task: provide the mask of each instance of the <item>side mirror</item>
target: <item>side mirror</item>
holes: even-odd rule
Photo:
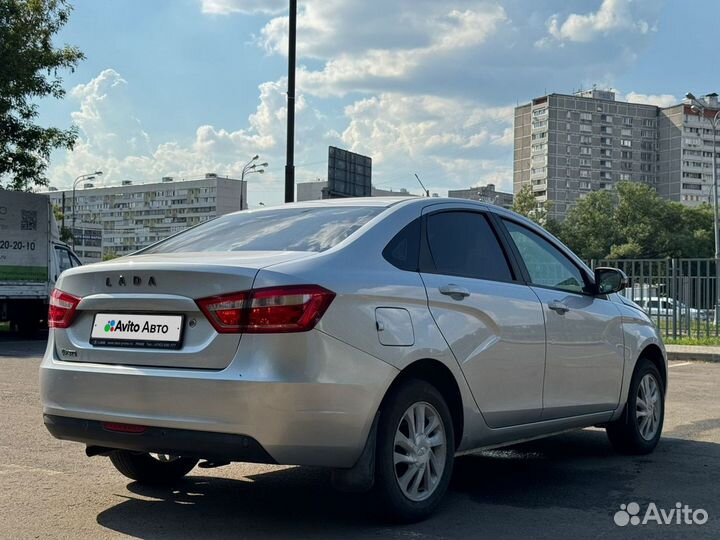
[[[599,267],[601,268],[596,268],[594,273],[596,290],[596,294],[608,294],[618,292],[629,286],[629,279],[625,273],[618,269],[606,267]]]

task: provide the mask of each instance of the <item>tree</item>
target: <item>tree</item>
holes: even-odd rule
[[[48,97],[60,99],[65,95],[59,71],[68,69],[72,72],[84,55],[78,48],[70,46],[54,47],[53,36],[67,23],[71,9],[66,0],[0,0],[0,182],[10,189],[26,190],[33,185],[48,185],[46,171],[51,151],[57,148],[72,149],[77,136],[77,130],[73,127],[65,130],[54,127],[43,127],[37,124],[38,100]]]
[[[573,209],[569,212],[558,233],[562,240],[576,253],[584,259],[603,258],[607,257],[616,241],[616,228],[613,221],[614,203],[612,194],[606,191],[597,191],[580,200]]]
[[[119,257],[119,256],[115,251],[109,250],[104,253],[102,257],[102,261],[109,261]]]
[[[63,210],[60,205],[53,205],[53,209],[54,217],[56,222],[59,226],[59,230],[60,240],[63,242],[69,242],[73,239],[73,235],[71,229],[63,225],[62,224],[64,220],[64,214]]]
[[[519,214],[528,218],[542,226],[548,226],[548,212],[551,207],[550,201],[543,205],[536,200],[531,184],[526,184],[514,195],[512,210]]]
[[[568,212],[566,219],[561,225],[557,235],[582,258],[622,258],[711,257],[713,252],[713,210],[707,203],[696,207],[688,207],[679,203],[665,200],[648,184],[624,182],[617,185],[615,193],[602,191],[591,193]]]

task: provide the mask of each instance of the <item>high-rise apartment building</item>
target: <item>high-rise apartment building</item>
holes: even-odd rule
[[[208,174],[197,180],[175,181],[170,177],[164,177],[160,183],[140,184],[124,181],[121,186],[89,188],[75,191],[77,200],[73,201],[72,190],[48,192],[53,204],[62,206],[64,197],[65,227],[72,228],[73,212],[75,212],[76,230],[84,230],[81,249],[84,262],[97,262],[105,255],[126,255],[201,222],[248,207],[247,202],[246,183],[240,180],[220,177],[214,174]],[[87,241],[90,236],[87,230],[90,223],[102,228],[101,250],[94,245],[98,243],[94,237],[92,242]]]
[[[717,145],[720,141],[720,130],[714,133],[711,121],[720,109],[717,94],[712,93],[696,100],[688,99],[683,103],[660,110],[658,118],[658,157],[657,190],[663,197],[692,206],[707,202],[712,202],[712,181],[713,153],[716,153],[716,163],[720,163]]]
[[[656,185],[657,133],[658,110],[656,106],[615,101],[615,93],[608,91],[593,90],[572,95],[552,94],[534,99],[531,103],[515,108],[513,185],[515,194],[525,185],[530,184],[539,203],[548,203],[549,217],[562,220],[568,211],[577,201],[593,191],[612,188],[617,181],[638,181]]]
[[[549,217],[561,220],[577,201],[593,191],[612,188],[619,181],[635,181],[650,184],[665,198],[691,205],[712,201],[712,178],[713,154],[720,158],[715,143],[720,141],[720,131],[713,133],[712,119],[720,109],[717,94],[712,93],[696,100],[688,99],[674,106],[663,108],[652,105],[616,101],[613,92],[594,89],[572,95],[552,94],[538,98],[515,109],[513,187],[516,194],[524,185],[530,185],[541,205],[549,201]]]

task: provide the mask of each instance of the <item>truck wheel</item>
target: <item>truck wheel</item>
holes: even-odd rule
[[[192,458],[166,455],[162,454],[136,453],[125,450],[116,450],[110,454],[110,460],[117,470],[125,476],[142,483],[151,484],[167,484],[178,480],[190,472],[199,460]]]
[[[452,418],[444,398],[436,388],[425,381],[413,379],[405,382],[393,390],[381,412],[378,428],[376,474],[375,487],[382,505],[382,511],[392,519],[404,522],[418,521],[430,515],[440,503],[448,487],[452,473],[455,448]]]
[[[665,393],[662,378],[656,366],[649,360],[641,357],[631,380],[628,398],[623,414],[619,419],[609,424],[606,428],[609,440],[616,451],[626,454],[646,454],[652,452],[657,445],[661,436],[664,418],[664,403]]]

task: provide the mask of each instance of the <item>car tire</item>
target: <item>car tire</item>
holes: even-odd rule
[[[452,473],[455,447],[452,417],[444,398],[434,386],[422,380],[410,379],[393,389],[386,399],[381,410],[377,433],[375,490],[377,494],[381,512],[393,521],[406,522],[416,522],[427,517],[437,508],[448,487]],[[410,426],[411,417],[415,425]]]
[[[645,358],[641,358],[638,362],[631,381],[627,402],[621,417],[607,425],[606,429],[608,437],[615,450],[623,454],[636,455],[647,454],[654,450],[660,439],[664,420],[665,404],[665,389],[662,377],[654,363]],[[650,405],[645,404],[649,400]]]
[[[109,456],[112,463],[119,472],[130,479],[147,484],[168,484],[176,481],[188,474],[198,462],[196,458],[167,456],[163,459],[159,459],[148,453],[137,453],[124,450],[115,450]]]

